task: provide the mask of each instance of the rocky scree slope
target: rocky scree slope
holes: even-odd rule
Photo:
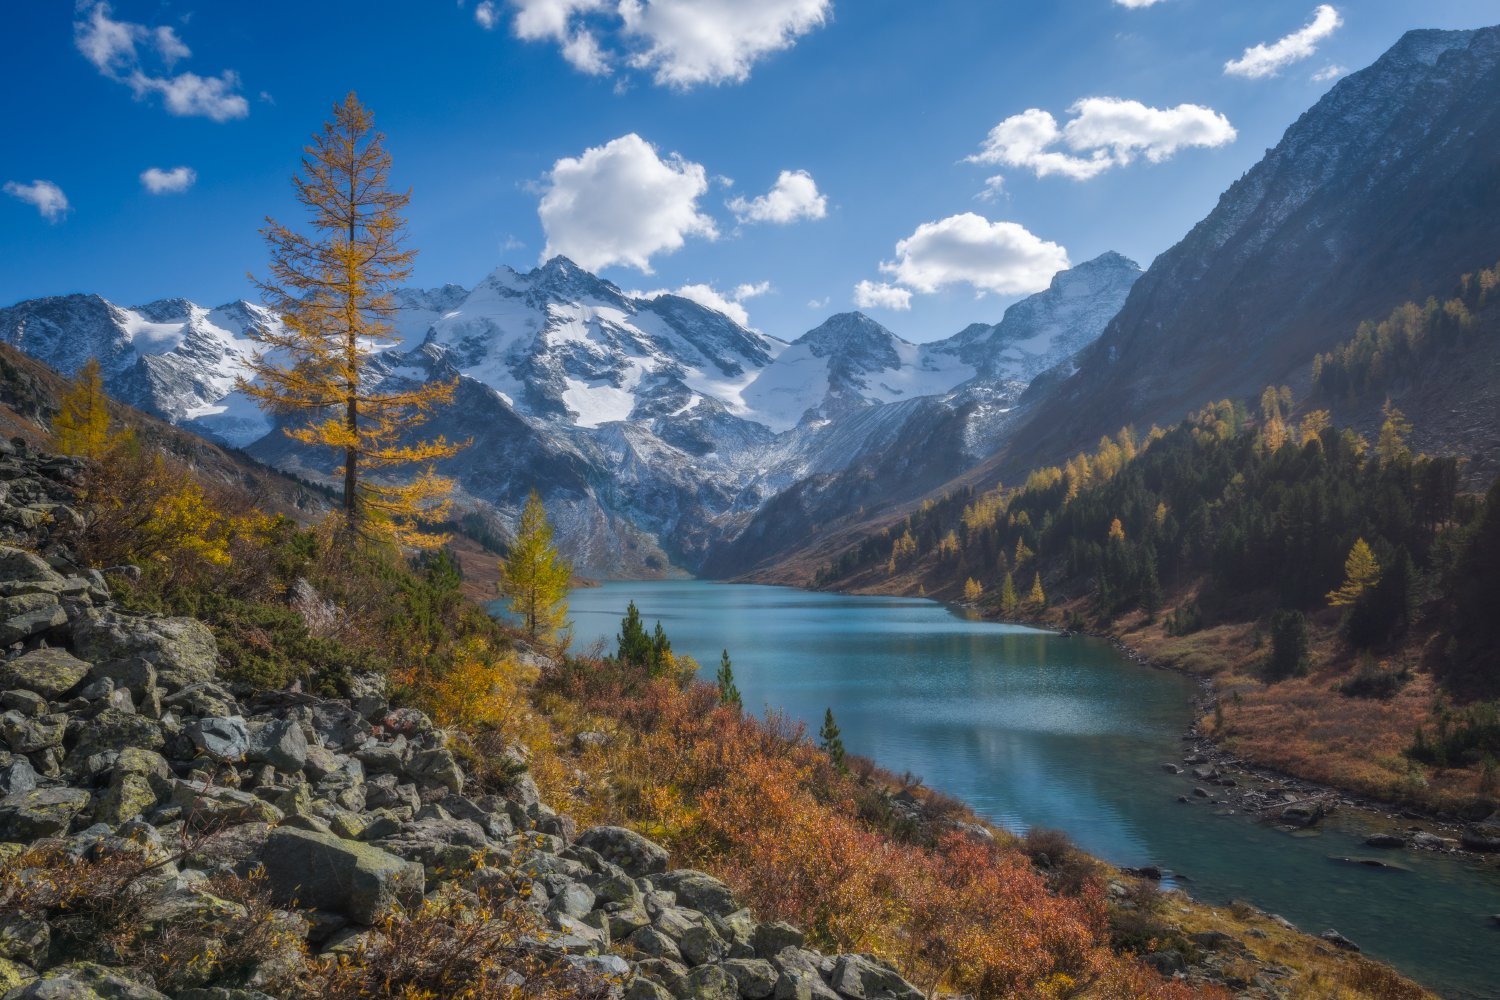
[[[584,831],[542,803],[517,749],[514,777],[502,795],[475,795],[445,738],[420,711],[391,707],[376,677],[357,678],[350,698],[322,698],[294,691],[256,691],[220,678],[214,635],[196,619],[127,614],[113,604],[105,575],[81,568],[50,536],[50,526],[76,516],[68,505],[80,466],[72,459],[42,456],[14,443],[0,445],[0,694],[0,862],[51,849],[82,860],[137,854],[157,865],[129,889],[153,922],[212,924],[234,907],[209,892],[211,876],[263,869],[284,929],[319,954],[357,957],[384,913],[439,893],[525,892],[537,929],[520,946],[549,962],[570,966],[604,990],[628,1000],[917,1000],[922,995],[885,964],[868,956],[818,954],[790,925],[757,922],[722,883],[699,871],[671,869],[668,851],[625,829],[606,827]],[[101,965],[47,923],[0,903],[0,986],[5,1000],[163,998],[149,974]],[[262,964],[232,980],[177,991],[177,1000],[265,1000],[282,956],[267,954]]]

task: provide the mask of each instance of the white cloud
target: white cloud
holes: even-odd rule
[[[968,158],[968,162],[1030,169],[1039,177],[1058,175],[1085,181],[1113,168],[1130,164],[1139,155],[1156,164],[1170,158],[1180,149],[1194,147],[1213,148],[1232,142],[1238,134],[1225,116],[1209,108],[1185,103],[1172,108],[1153,108],[1136,101],[1092,96],[1079,101],[1069,109],[1072,118],[1062,128],[1050,112],[1034,108],[1004,120],[991,130],[979,152]]]
[[[709,187],[704,167],[671,153],[664,160],[648,142],[632,133],[585,151],[580,157],[559,159],[548,174],[538,211],[547,240],[543,258],[564,254],[589,271],[620,264],[651,274],[650,257],[680,249],[689,235],[717,239],[715,221],[698,211],[698,200]]]
[[[191,188],[198,178],[194,169],[184,166],[180,166],[167,171],[156,167],[149,168],[140,175],[141,184],[152,194],[181,193]]]
[[[951,284],[969,284],[981,294],[989,292],[1005,295],[1027,294],[1046,288],[1056,273],[1070,266],[1067,253],[1061,245],[1040,239],[1016,222],[992,222],[974,213],[964,213],[918,226],[912,235],[896,244],[896,260],[882,263],[879,268],[902,285],[919,292],[930,293]]]
[[[216,77],[205,77],[189,72],[174,75],[150,73],[143,65],[143,52],[154,53],[156,60],[169,72],[179,60],[190,57],[191,51],[171,27],[148,28],[140,24],[113,20],[109,3],[85,1],[78,9],[82,17],[74,22],[74,45],[105,77],[130,87],[137,99],[159,94],[169,113],[181,116],[199,116],[222,122],[248,115],[248,101],[238,93],[239,77],[232,71],[226,71]]]
[[[1327,82],[1335,79],[1347,73],[1347,67],[1337,64],[1331,64],[1313,74],[1312,79],[1315,82]]]
[[[499,14],[492,0],[483,0],[475,7],[474,16],[476,23],[485,30],[491,30],[499,23]]]
[[[609,74],[620,63],[650,74],[657,84],[685,89],[698,85],[745,81],[756,63],[772,53],[792,47],[801,36],[825,24],[831,15],[833,0],[623,0],[509,0],[515,11],[514,32],[521,40],[557,42],[565,58],[578,70],[597,75]]]
[[[1139,9],[1151,6],[1163,1],[1161,0],[1113,0],[1117,5],[1132,9]]]
[[[808,301],[807,305],[809,309],[817,310],[827,308],[831,302],[831,297],[825,297],[821,299],[814,298]]]
[[[8,182],[3,186],[4,193],[34,206],[44,218],[53,223],[60,221],[71,209],[63,191],[53,182],[45,180],[34,180],[30,185],[17,182]]]
[[[827,198],[820,193],[811,174],[804,170],[782,170],[774,187],[767,194],[748,200],[743,197],[734,198],[727,205],[741,223],[756,223],[765,222],[784,225],[803,219],[823,219],[826,215]]]
[[[1310,57],[1316,53],[1318,43],[1330,36],[1343,22],[1337,10],[1329,4],[1321,4],[1314,12],[1312,20],[1301,29],[1273,43],[1257,45],[1247,49],[1240,58],[1226,63],[1224,69],[1225,74],[1254,78],[1273,76],[1286,66]]]
[[[831,14],[832,0],[696,0],[621,0],[619,7],[625,34],[645,46],[630,59],[634,67],[651,70],[657,83],[681,88],[746,80],[754,63],[770,54],[793,46],[799,37],[825,24]]]
[[[868,280],[862,280],[855,286],[853,300],[858,309],[881,308],[899,311],[909,311],[912,294],[910,290],[883,283],[875,283]],[[809,305],[817,309],[815,301]]]

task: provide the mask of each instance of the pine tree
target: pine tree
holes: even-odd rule
[[[521,516],[516,537],[507,555],[500,563],[499,591],[508,600],[511,611],[521,620],[523,629],[531,640],[548,643],[557,642],[565,628],[568,608],[567,596],[573,570],[569,562],[561,557],[553,541],[553,531],[538,493],[532,490]]]
[[[651,647],[649,659],[649,671],[653,677],[664,676],[671,672],[675,665],[671,644],[660,621],[657,620],[651,642]]]
[[[342,465],[344,526],[349,537],[377,532],[416,547],[433,548],[444,539],[413,526],[418,519],[439,520],[445,516],[452,482],[435,474],[432,463],[453,455],[461,446],[440,438],[411,443],[407,435],[439,406],[451,402],[457,381],[384,389],[376,384],[370,366],[377,350],[397,342],[390,321],[396,307],[390,293],[409,276],[415,252],[405,247],[403,211],[411,195],[389,189],[391,159],[367,109],[350,93],[306,149],[301,176],[293,178],[297,199],[310,213],[312,235],[301,234],[269,218],[262,232],[270,251],[270,276],[256,285],[278,320],[264,323],[252,335],[259,345],[237,387],[270,412],[288,418],[284,433],[302,444],[335,452]],[[403,486],[373,482],[371,478],[415,465],[423,470]]]
[[[721,662],[716,678],[716,682],[719,694],[719,700],[721,704],[739,709],[743,707],[742,697],[735,683],[731,660],[726,648],[721,655]]]
[[[645,630],[641,616],[635,603],[631,601],[628,605],[626,614],[621,623],[621,631],[617,637],[618,645],[616,657],[623,664],[643,669],[650,665],[652,649],[651,639]]]
[[[846,753],[839,730],[830,707],[825,710],[825,719],[819,732],[820,746],[829,757],[835,768],[842,772],[846,771]]]
[[[1345,567],[1346,579],[1342,586],[1326,595],[1331,606],[1340,607],[1351,606],[1357,602],[1367,589],[1378,583],[1381,571],[1379,563],[1370,547],[1363,538],[1358,538],[1346,559]]]
[[[61,454],[73,455],[97,461],[110,451],[118,439],[110,434],[110,418],[97,359],[90,358],[79,371],[71,386],[61,398],[59,410],[52,420],[52,447]]]
[[[1034,579],[1028,597],[1029,602],[1036,610],[1045,610],[1047,603],[1047,599],[1042,584],[1039,571],[1034,575]]]
[[[1003,579],[1000,597],[1000,608],[1003,615],[1010,616],[1016,612],[1019,604],[1019,600],[1015,586],[1013,574],[1008,572]]]

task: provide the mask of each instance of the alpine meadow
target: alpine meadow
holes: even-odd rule
[[[1500,1000],[1500,45],[1493,5],[1480,0],[1225,4],[1188,0],[863,5],[841,0],[496,0],[258,5],[169,0],[80,0],[11,10],[0,232],[0,1000]]]

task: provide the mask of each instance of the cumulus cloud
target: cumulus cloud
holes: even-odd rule
[[[771,54],[792,47],[800,37],[825,24],[832,14],[832,0],[643,0],[509,0],[515,11],[514,32],[520,39],[558,43],[564,57],[580,71],[601,75],[610,73],[618,63],[650,74],[657,84],[683,89],[700,85],[743,82],[755,64]]]
[[[180,166],[169,170],[154,167],[149,168],[140,175],[141,184],[151,193],[156,195],[185,192],[197,181],[197,174],[191,167]]]
[[[68,201],[63,191],[55,183],[45,180],[34,180],[30,185],[12,181],[5,184],[3,189],[6,194],[35,207],[43,218],[54,223],[59,221],[71,210]]]
[[[803,219],[817,220],[826,217],[827,198],[819,192],[812,175],[804,170],[782,170],[774,187],[766,194],[752,199],[738,197],[728,202],[727,206],[741,223],[768,223],[784,225]]]
[[[632,133],[585,151],[580,157],[558,159],[547,176],[538,212],[547,239],[543,259],[562,253],[590,271],[618,264],[652,274],[650,260],[654,255],[679,250],[690,236],[717,239],[715,221],[698,210],[698,199],[709,189],[705,168],[674,153],[664,158],[640,136]]]
[[[1117,166],[1128,165],[1141,155],[1154,164],[1164,161],[1182,149],[1194,147],[1213,148],[1232,142],[1238,134],[1224,115],[1200,105],[1182,104],[1172,108],[1153,108],[1136,101],[1092,96],[1079,101],[1068,110],[1072,118],[1062,127],[1050,112],[1034,108],[1003,120],[990,131],[979,153],[969,156],[968,162],[1030,169],[1039,177],[1058,175],[1085,181]]]
[[[483,0],[475,7],[474,16],[476,23],[485,30],[491,30],[498,24],[500,16],[492,0]]]
[[[722,293],[710,284],[688,284],[673,290],[662,290],[640,293],[639,298],[653,298],[669,294],[685,298],[725,315],[742,327],[753,329],[748,312],[743,303],[752,298],[771,292],[771,282],[741,284],[728,293]]]
[[[1327,82],[1338,78],[1348,72],[1347,67],[1337,64],[1331,64],[1313,74],[1312,79],[1315,82]]]
[[[862,280],[855,286],[853,300],[855,305],[860,309],[881,308],[897,311],[905,311],[910,310],[912,291],[890,284],[872,282],[868,280]]]
[[[1042,240],[1017,223],[992,222],[974,213],[962,213],[934,222],[925,223],[896,245],[896,260],[881,263],[880,271],[893,277],[903,287],[929,294],[951,284],[968,284],[981,294],[989,292],[1005,295],[1028,294],[1046,288],[1056,273],[1070,266],[1066,250],[1058,244]]]
[[[1315,54],[1319,43],[1333,34],[1342,24],[1342,17],[1334,7],[1327,3],[1316,7],[1311,21],[1301,29],[1273,43],[1256,45],[1247,49],[1240,58],[1227,62],[1224,67],[1225,74],[1254,78],[1273,76],[1286,66],[1308,58]]]
[[[157,94],[168,112],[180,116],[202,116],[220,123],[248,115],[248,101],[238,93],[239,77],[231,70],[213,78],[189,72],[170,74],[177,61],[191,56],[191,51],[170,26],[151,29],[142,24],[113,20],[108,2],[84,3],[79,9],[80,18],[74,22],[74,41],[78,51],[106,77],[129,87],[138,100]],[[168,72],[151,72],[145,65],[147,55]]]

